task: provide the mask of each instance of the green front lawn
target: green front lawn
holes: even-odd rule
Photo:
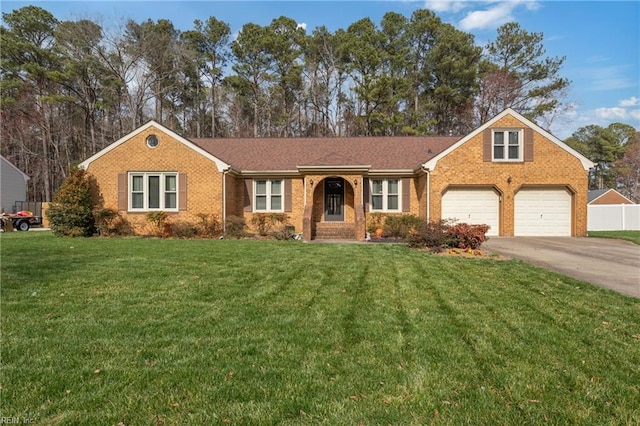
[[[0,239],[2,268],[0,415],[32,419],[35,424],[175,425],[180,424],[495,424],[640,424],[640,301],[516,261],[438,257],[392,244],[313,244],[267,241],[56,238],[45,232],[3,234]]]
[[[640,245],[640,231],[589,231],[587,236],[591,237],[606,238],[621,239],[633,242],[634,243]]]

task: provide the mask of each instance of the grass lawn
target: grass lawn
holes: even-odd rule
[[[589,231],[588,234],[589,237],[607,238],[621,239],[630,241],[636,244],[640,245],[640,231]]]
[[[183,424],[489,424],[494,425],[575,424],[640,425],[640,301],[513,260],[445,258],[390,244],[308,244],[297,242],[212,240],[108,239],[59,239],[44,231],[1,235],[1,339],[0,416],[29,418],[36,424],[172,425]]]

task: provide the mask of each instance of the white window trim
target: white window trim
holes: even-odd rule
[[[177,172],[129,172],[128,177],[128,211],[135,212],[162,211],[176,212],[179,211],[179,177]],[[149,176],[160,176],[160,185],[159,189],[160,195],[160,208],[149,208],[148,203],[148,180]],[[168,176],[175,176],[176,182],[176,208],[165,208],[165,195],[167,191],[165,190],[166,178]],[[143,208],[133,208],[133,176],[143,176]]]
[[[395,213],[402,212],[402,198],[403,190],[402,186],[403,180],[399,178],[378,178],[374,179],[369,179],[369,204],[371,212],[382,212]],[[394,180],[398,182],[398,190],[397,194],[392,194],[398,196],[398,209],[388,209],[388,199],[389,195],[388,188],[388,184],[389,180]],[[374,209],[373,202],[373,196],[376,195],[373,191],[373,181],[382,181],[382,191],[383,209]]]
[[[254,213],[277,212],[284,212],[285,200],[284,187],[285,183],[284,179],[253,179],[253,197],[252,204]],[[281,209],[272,209],[271,206],[272,199],[272,195],[279,195],[281,202]],[[272,194],[271,191],[273,181],[281,181],[281,194]],[[257,209],[257,199],[258,195],[262,196],[266,196],[266,209]],[[257,194],[257,181],[266,181],[266,194]]]
[[[491,140],[491,149],[492,161],[497,162],[522,162],[524,153],[524,130],[521,128],[500,128],[496,129],[492,129]],[[508,133],[511,132],[518,132],[518,158],[512,159],[508,158],[508,152],[509,144]],[[504,136],[504,158],[495,158],[495,133],[502,133]]]

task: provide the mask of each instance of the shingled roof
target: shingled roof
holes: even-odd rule
[[[236,138],[190,139],[193,143],[238,170],[247,171],[295,171],[299,167],[331,167],[366,166],[375,171],[394,170],[418,170],[422,164],[458,141],[460,137],[411,137],[362,137],[340,138]]]

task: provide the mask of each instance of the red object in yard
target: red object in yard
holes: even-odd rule
[[[0,216],[1,226],[2,231],[8,230],[7,225],[8,225],[12,228],[21,231],[28,231],[32,225],[42,225],[42,217],[38,216],[34,216],[32,212],[26,211],[21,211],[15,214],[8,214],[4,213]]]

